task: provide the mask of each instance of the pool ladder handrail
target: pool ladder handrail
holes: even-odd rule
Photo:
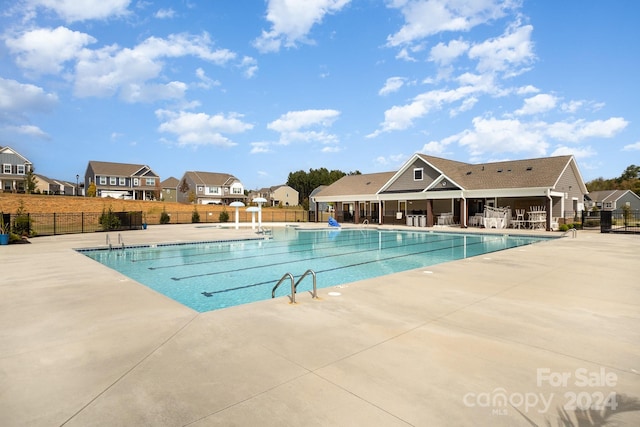
[[[125,245],[124,240],[121,235],[122,234],[118,233],[118,246],[122,246],[120,247],[124,250],[125,249]],[[110,251],[111,249],[112,251],[113,247],[109,234],[106,234],[106,244],[109,248]]]
[[[570,233],[572,233],[572,238],[577,238],[577,230],[574,226],[574,228],[572,228],[563,233],[561,237],[564,237]]]
[[[289,272],[285,273],[277,283],[272,290],[272,298],[275,298],[275,292],[282,282],[289,278],[291,283],[291,292],[290,299],[292,304],[296,303],[295,299],[295,295],[297,291],[297,286],[307,275],[311,274],[313,278],[313,283],[312,298],[317,299],[317,286],[316,273],[311,269],[306,270],[302,275],[294,284],[294,276]]]

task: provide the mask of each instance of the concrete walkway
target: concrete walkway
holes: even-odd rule
[[[640,237],[581,231],[576,239],[565,238],[336,287],[319,289],[320,300],[313,301],[307,293],[298,294],[296,306],[285,297],[201,314],[191,310],[76,252],[72,248],[104,246],[105,233],[34,238],[29,245],[0,246],[0,425],[5,426],[473,426],[556,425],[558,408],[592,404],[602,406],[611,394],[618,411],[626,400],[640,397]],[[171,225],[121,233],[126,244],[256,237],[250,229],[197,228],[193,225]],[[640,410],[615,415],[618,420],[640,426]]]

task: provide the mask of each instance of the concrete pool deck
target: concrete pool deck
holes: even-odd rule
[[[296,305],[290,305],[286,297],[203,313],[196,312],[93,261],[72,249],[105,246],[105,233],[33,238],[30,245],[0,246],[0,426],[254,426],[364,426],[545,425],[545,419],[556,425],[558,407],[602,403],[613,392],[616,404],[640,396],[640,237],[580,231],[575,239],[569,237],[330,288],[319,288],[320,300],[312,300],[308,292],[298,292]],[[121,233],[127,245],[150,243],[256,237],[249,228],[229,229],[191,225],[171,225]],[[640,425],[640,410],[615,415],[630,425]],[[114,243],[118,233],[110,233]]]

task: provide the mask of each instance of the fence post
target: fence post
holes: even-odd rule
[[[56,214],[54,211],[53,216],[53,234],[55,237],[56,233]]]
[[[84,212],[85,211],[81,212],[81,233],[84,233]]]

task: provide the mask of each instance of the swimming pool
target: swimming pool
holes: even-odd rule
[[[292,227],[274,228],[271,240],[262,239],[158,245],[109,250],[105,249],[78,250],[83,254],[199,312],[209,311],[271,298],[272,289],[285,273],[290,273],[297,279],[308,269],[315,270],[318,288],[328,287],[390,274],[548,240],[548,237],[517,236],[490,234],[441,233],[429,231],[404,231],[369,229],[327,229],[317,230]],[[290,294],[291,286],[285,282],[277,290],[276,297]],[[312,289],[312,280],[305,279],[299,284],[298,293]]]

